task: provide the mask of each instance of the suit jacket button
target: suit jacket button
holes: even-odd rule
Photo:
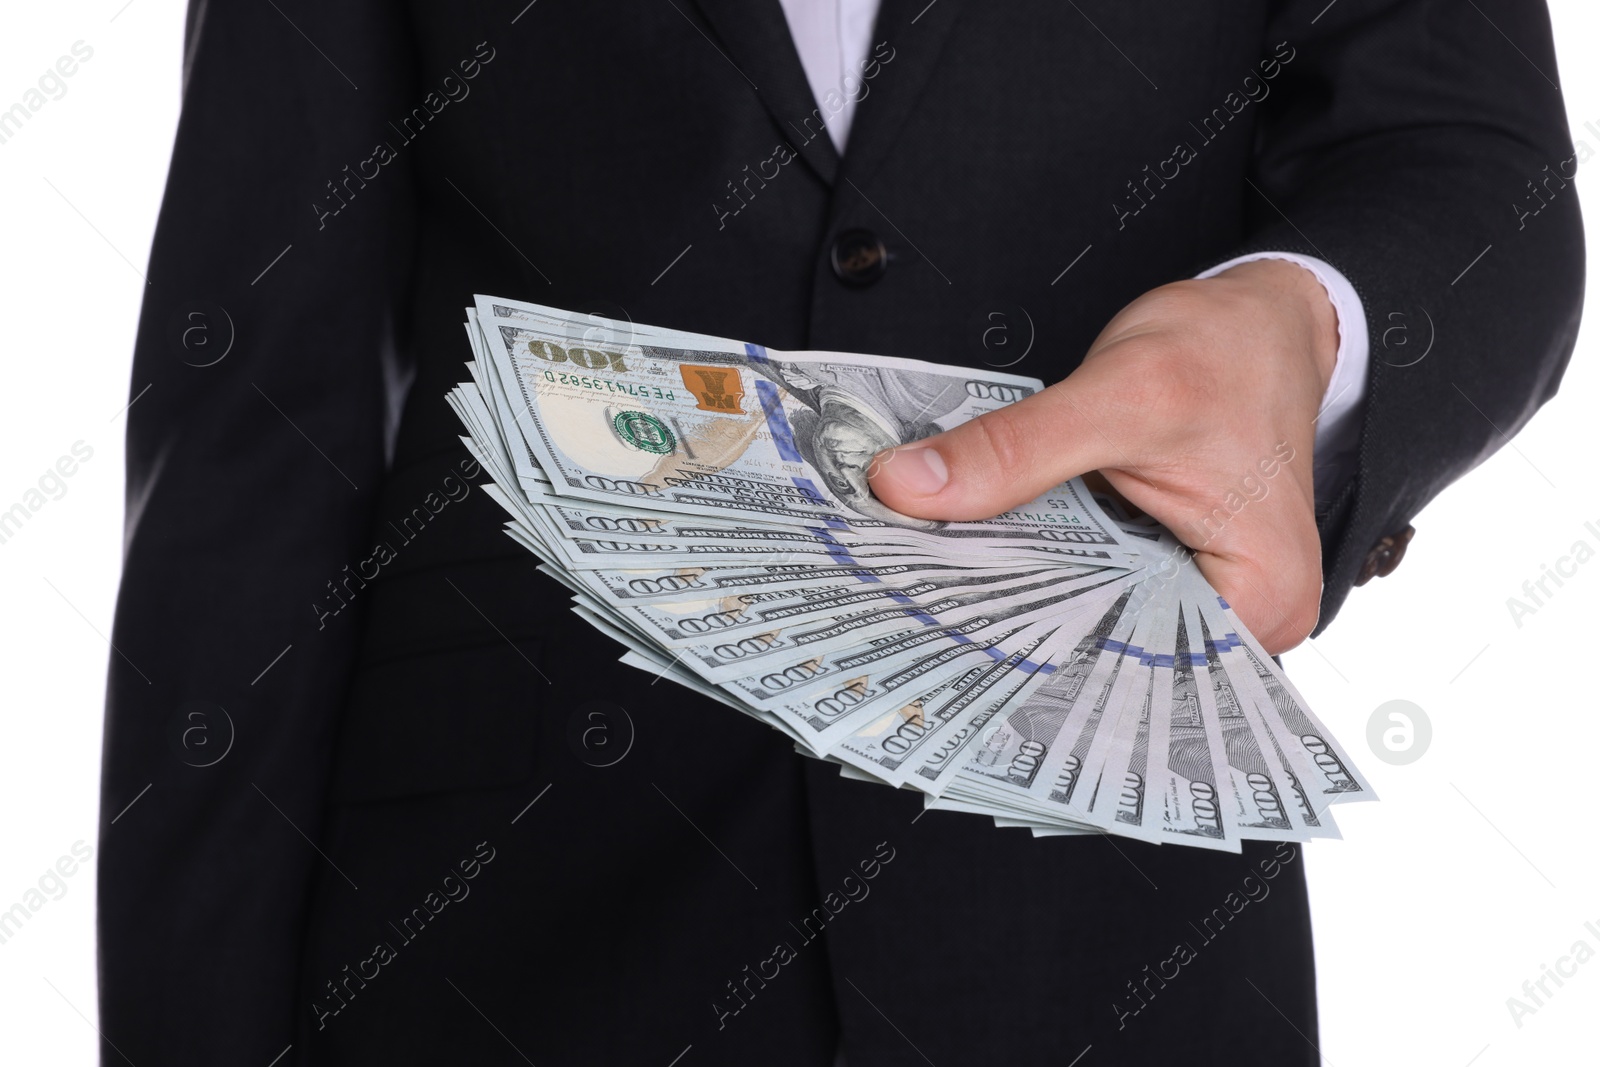
[[[1408,524],[1402,531],[1384,537],[1371,548],[1355,581],[1356,586],[1364,585],[1374,577],[1386,577],[1394,571],[1402,560],[1415,533],[1414,527]]]
[[[888,261],[888,250],[880,237],[871,231],[863,229],[854,229],[841,233],[832,246],[830,257],[832,269],[839,280],[848,285],[860,287],[873,284],[886,272]]]

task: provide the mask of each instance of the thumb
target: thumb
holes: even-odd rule
[[[1255,505],[1256,512],[1240,513],[1214,540],[1195,550],[1194,559],[1204,577],[1269,653],[1279,655],[1306,640],[1317,625],[1322,591],[1322,561],[1320,537],[1313,516],[1310,488],[1287,486]]]
[[[876,496],[893,510],[920,518],[956,521],[987,519],[1035,499],[1063,481],[1107,464],[1105,441],[1079,412],[1091,409],[1081,388],[1070,378],[1014,404],[988,413],[934,437],[902,445],[878,454],[869,469],[869,485]]]

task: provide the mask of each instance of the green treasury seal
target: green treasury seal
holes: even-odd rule
[[[673,451],[676,443],[673,433],[658,417],[639,411],[622,411],[613,420],[614,430],[618,437],[626,443],[643,451],[664,455]]]

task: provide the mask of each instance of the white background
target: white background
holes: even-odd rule
[[[1332,632],[1286,659],[1291,674],[1373,780],[1384,802],[1339,810],[1346,839],[1308,848],[1316,929],[1324,1059],[1340,1067],[1596,1063],[1594,1016],[1600,1005],[1600,958],[1586,964],[1518,1028],[1505,1002],[1581,939],[1600,952],[1600,873],[1592,840],[1599,738],[1594,681],[1582,672],[1600,662],[1600,558],[1585,565],[1518,627],[1505,602],[1581,539],[1600,550],[1600,498],[1593,472],[1600,308],[1594,305],[1561,393],[1519,438],[1423,512],[1409,557],[1395,575],[1356,591]],[[94,454],[0,551],[0,639],[6,705],[0,735],[0,912],[21,900],[75,843],[95,849],[100,718],[121,540],[124,407],[129,398],[129,364],[147,257],[178,111],[183,8],[176,0],[12,5],[0,43],[0,110],[13,104],[80,39],[95,52],[15,137],[0,146],[0,335],[10,386],[0,392],[0,511],[17,502],[79,440]],[[0,952],[0,1062],[92,1064],[95,1055],[94,862],[69,877]],[[1573,138],[1599,153],[1600,73],[1590,54],[1600,23],[1592,0],[1552,2]],[[1416,763],[1391,767],[1373,756],[1366,741],[1368,716],[1392,698],[1417,703],[1433,723],[1433,744]],[[1458,18],[1482,17],[1464,4]]]

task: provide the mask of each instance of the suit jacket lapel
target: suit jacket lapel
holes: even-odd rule
[[[842,167],[843,176],[858,183],[868,182],[890,151],[937,65],[944,43],[959,14],[963,0],[882,0],[873,37],[874,50],[883,41],[893,50],[892,59],[880,69],[867,94],[857,105]]]
[[[746,79],[777,123],[786,140],[826,183],[834,183],[840,159],[816,112],[817,107],[781,6],[774,0],[693,0],[712,27],[715,42]]]

